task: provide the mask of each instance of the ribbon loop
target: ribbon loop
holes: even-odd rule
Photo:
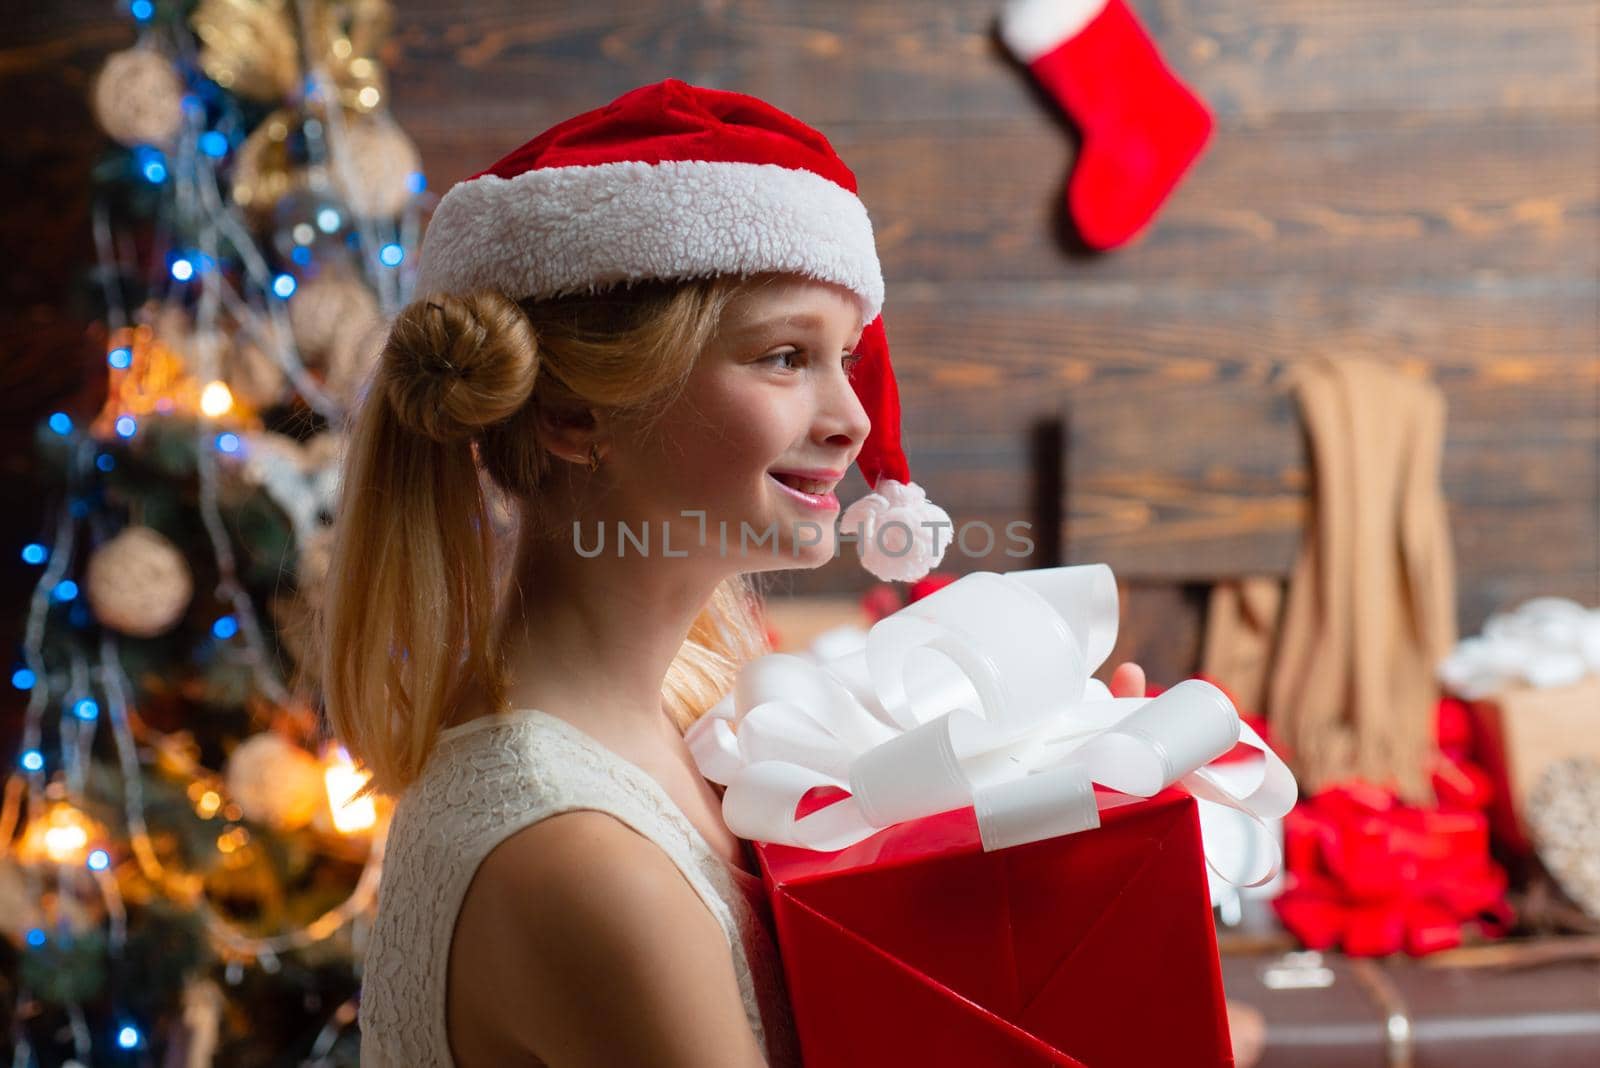
[[[1298,792],[1291,772],[1240,717],[1222,690],[1201,679],[1186,679],[1154,698],[1115,698],[1093,674],[1115,646],[1118,608],[1114,575],[1104,563],[1009,573],[973,572],[894,613],[852,640],[836,631],[810,655],[770,654],[745,665],[729,694],[685,733],[704,776],[727,785],[722,806],[729,828],[743,837],[829,851],[843,848],[893,824],[973,804],[985,851],[1098,827],[1100,809],[1181,784],[1202,803],[1208,863],[1227,881],[1257,886],[1278,871],[1280,853],[1265,821],[1287,813]],[[850,795],[798,819],[793,815],[805,793],[822,784],[848,790]],[[1214,763],[1240,743],[1255,751],[1248,760]],[[1094,783],[1118,793],[1098,799]]]

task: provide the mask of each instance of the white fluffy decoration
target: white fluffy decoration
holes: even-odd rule
[[[1011,0],[1002,10],[999,21],[1000,35],[1011,52],[1025,63],[1029,63],[1081,32],[1105,7],[1107,0]]]
[[[1437,667],[1437,678],[1458,696],[1471,700],[1487,697],[1509,686],[1526,684],[1538,688],[1568,686],[1591,674],[1600,674],[1600,608],[1587,608],[1570,598],[1547,596],[1530,599],[1513,611],[1491,614],[1479,635],[1462,639]]]
[[[594,291],[618,282],[774,271],[796,273],[839,284],[858,294],[869,324],[882,311],[884,285],[869,216],[856,194],[813,172],[779,165],[704,161],[626,162],[538,169],[507,179],[488,174],[453,186],[442,199],[423,238],[415,296],[496,287],[516,299]]]
[[[857,549],[865,569],[884,581],[913,581],[922,577],[938,565],[954,536],[953,525],[947,512],[927,499],[925,491],[915,482],[903,483],[886,477],[880,479],[872,492],[852,503],[841,516],[840,529],[855,533]],[[911,542],[907,548],[907,531]]]

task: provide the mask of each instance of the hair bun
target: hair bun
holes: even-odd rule
[[[470,439],[485,428],[508,419],[525,404],[533,388],[540,360],[533,326],[519,305],[501,293],[486,290],[466,295],[438,295],[408,304],[392,324],[383,354],[383,387],[401,424],[441,444]]]

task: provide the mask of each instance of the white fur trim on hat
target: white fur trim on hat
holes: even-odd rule
[[[833,282],[856,292],[869,324],[881,313],[884,285],[868,212],[856,194],[814,172],[772,164],[702,161],[625,162],[535,169],[508,179],[488,174],[455,185],[442,198],[426,232],[420,258],[416,297],[494,287],[517,299],[596,291],[615,283],[648,279],[685,279],[725,273],[793,272]]]
[[[1108,0],[1010,0],[1002,10],[999,22],[1000,35],[1011,52],[1024,63],[1029,63],[1081,32],[1104,8]]]
[[[840,530],[854,532],[857,550],[864,568],[883,581],[913,581],[924,576],[938,564],[953,538],[952,522],[947,512],[927,499],[925,491],[917,482],[902,483],[886,477],[880,479],[871,493],[851,503],[840,518]]]

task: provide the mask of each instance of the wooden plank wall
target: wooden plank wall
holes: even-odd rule
[[[1600,98],[1600,7],[1577,0],[1131,0],[1171,64],[1211,105],[1219,124],[1212,144],[1146,235],[1113,253],[1087,254],[1072,237],[1061,206],[1077,136],[997,41],[997,0],[642,3],[402,0],[389,56],[395,113],[422,146],[431,185],[440,190],[552,123],[661,76],[752,92],[822,128],[858,175],[889,285],[885,314],[905,407],[904,427],[916,477],[963,522],[1045,521],[1033,559],[951,557],[955,571],[1108,559],[1127,582],[1124,647],[1165,677],[1194,668],[1205,588],[1217,575],[1288,571],[1305,497],[1305,457],[1281,375],[1294,362],[1322,353],[1375,355],[1437,381],[1450,404],[1444,476],[1460,572],[1460,628],[1474,632],[1488,613],[1545,592],[1600,604]],[[98,58],[130,36],[106,4],[71,0],[26,15],[10,29],[0,79],[38,106],[10,148],[38,178],[5,169],[3,192],[66,208],[6,217],[7,247],[40,250],[7,321],[58,318],[50,285],[87,243],[77,179],[94,146],[80,93]],[[777,584],[807,594],[859,589],[863,573],[846,559]]]

